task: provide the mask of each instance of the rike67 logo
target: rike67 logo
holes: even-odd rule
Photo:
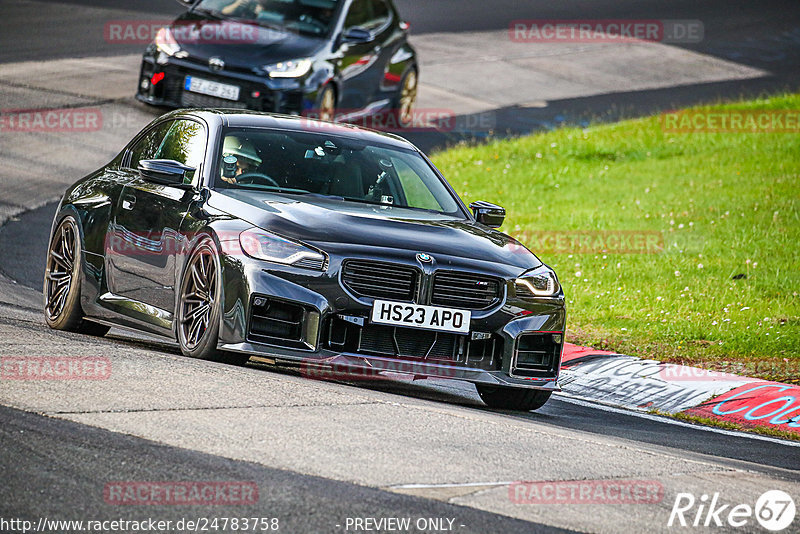
[[[789,494],[780,490],[771,490],[762,494],[756,501],[754,506],[744,503],[733,506],[729,504],[719,504],[720,493],[715,493],[710,497],[706,494],[701,495],[699,499],[690,493],[678,493],[672,508],[667,525],[669,527],[717,527],[730,528],[750,527],[746,530],[752,530],[755,522],[765,529],[774,532],[783,531],[792,525],[796,514],[795,502]]]

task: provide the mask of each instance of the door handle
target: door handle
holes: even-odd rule
[[[132,195],[128,195],[123,198],[122,204],[122,208],[126,210],[132,210],[136,202],[136,197]]]

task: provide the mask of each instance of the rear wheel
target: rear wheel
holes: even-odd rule
[[[187,264],[180,287],[177,332],[178,341],[183,354],[190,357],[239,364],[244,364],[249,357],[245,355],[224,353],[217,350],[220,320],[222,275],[218,251],[212,239],[208,237],[203,239],[193,252]]]
[[[109,327],[84,320],[80,304],[81,282],[81,251],[80,234],[76,220],[71,216],[66,216],[61,221],[52,235],[48,253],[43,291],[44,295],[44,311],[46,323],[52,329],[76,332],[92,335],[101,336],[108,332]]]
[[[514,388],[476,384],[477,390],[482,400],[491,408],[512,410],[529,411],[538,409],[545,405],[553,392],[523,388]]]

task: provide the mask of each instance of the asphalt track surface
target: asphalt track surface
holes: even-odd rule
[[[362,483],[351,483],[201,452],[186,446],[172,446],[59,418],[3,407],[0,411],[0,517],[115,518],[177,519],[189,516],[280,516],[284,532],[334,532],[346,517],[455,517],[461,532],[554,532],[552,517],[545,521],[513,519],[501,506],[487,506],[498,513],[480,510],[481,504],[456,505],[436,499],[401,494]],[[686,48],[767,71],[768,75],[755,79],[566,99],[556,104],[562,112],[575,118],[600,116],[607,118],[644,114],[673,106],[796,89],[800,75],[800,9],[795,1],[769,1],[739,5],[715,0],[704,2],[581,1],[568,3],[496,1],[487,10],[487,2],[434,0],[425,1],[399,0],[398,4],[417,34],[506,29],[510,19],[699,19],[705,23],[706,40]],[[493,412],[482,405],[471,386],[422,381],[374,386],[335,384],[330,386],[347,394],[423,404],[432,411],[463,408],[480,416],[485,413],[553,435],[569,430],[587,440],[604,440],[623,450],[640,450],[643,457],[665,454],[689,463],[708,462],[720,469],[759,474],[773,481],[796,484],[800,481],[800,448],[784,443],[677,424],[658,418],[644,418],[555,397],[541,411],[525,414]],[[115,18],[171,16],[182,9],[175,1],[0,1],[0,63],[137,53],[141,46],[110,48],[96,32],[87,31]],[[108,480],[253,480],[259,485],[259,506],[249,508],[111,507],[102,503],[102,487]],[[50,204],[13,218],[0,229],[0,274],[26,288],[40,290],[47,236],[54,206]],[[33,299],[14,308],[6,305],[0,314],[0,328],[22,332],[0,340],[0,350],[21,346],[25,337],[49,336],[40,319],[33,318],[39,302]],[[107,342],[68,336],[59,342],[69,349],[71,343],[97,344],[97,351],[108,350],[109,343],[132,347],[162,360],[174,358],[176,347],[168,342],[148,341],[117,331]],[[536,123],[536,117],[523,124],[511,124],[518,119],[518,109],[497,110],[499,122],[518,132]],[[597,527],[579,530],[624,531],[631,527],[598,518]],[[251,375],[294,376],[286,370],[247,368]],[[438,139],[421,139],[426,148],[441,146]],[[336,460],[357,464],[368,460],[353,456]],[[614,462],[613,455],[595,458],[599,464]],[[558,450],[541,457],[558,458]],[[459,443],[469,454],[471,443]],[[215,365],[202,372],[217,372]]]

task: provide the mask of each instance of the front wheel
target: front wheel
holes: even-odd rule
[[[549,399],[552,393],[551,391],[546,391],[523,388],[517,388],[494,386],[489,386],[481,384],[475,384],[480,397],[489,407],[499,409],[526,411],[536,410],[544,406]]]
[[[401,83],[401,87],[395,102],[393,113],[400,126],[404,127],[408,127],[412,125],[414,120],[414,108],[416,104],[417,97],[418,75],[416,69],[412,68],[404,74]]]
[[[335,119],[336,97],[336,91],[332,85],[328,84],[321,89],[317,101],[318,120],[333,122]]]
[[[84,320],[80,303],[81,285],[81,248],[80,235],[77,222],[72,216],[65,216],[52,234],[48,253],[43,291],[45,319],[48,326],[53,329],[101,336],[108,332],[109,327]]]
[[[217,350],[222,302],[221,303],[222,273],[217,247],[211,237],[206,237],[200,242],[191,255],[185,269],[180,288],[177,323],[177,336],[181,351],[186,356],[203,359],[239,364],[247,362],[248,356],[227,354]]]

